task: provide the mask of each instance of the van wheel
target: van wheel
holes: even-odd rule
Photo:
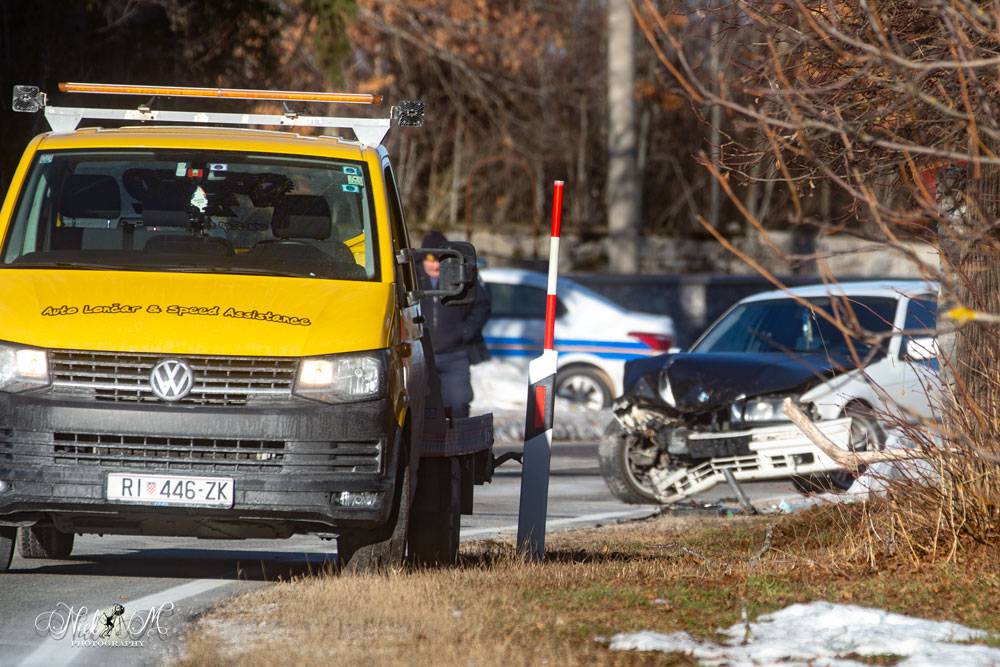
[[[403,567],[410,510],[409,492],[410,482],[410,467],[406,466],[396,488],[393,513],[387,525],[378,529],[350,531],[339,535],[337,543],[338,560],[341,574],[374,574],[386,572]]]
[[[556,378],[555,390],[556,396],[589,409],[598,410],[610,407],[613,399],[613,390],[605,374],[596,368],[584,365],[571,365],[558,371]]]
[[[14,550],[17,532],[17,528],[13,526],[0,526],[0,572],[8,572]]]
[[[456,458],[425,458],[420,461],[417,488],[410,520],[408,554],[410,562],[419,566],[451,565],[457,562],[460,537],[461,511],[461,468]]]
[[[19,551],[21,556],[26,559],[41,559],[62,560],[68,558],[72,551],[75,537],[74,533],[65,533],[58,530],[53,524],[36,524],[29,527],[21,529]]]
[[[885,447],[886,434],[879,424],[871,408],[861,403],[851,403],[844,409],[844,416],[852,418],[849,447],[854,452],[871,451],[879,451]],[[793,477],[792,482],[797,491],[806,496],[820,493],[842,493],[850,489],[856,478],[856,474],[846,470],[836,470],[822,473]],[[860,468],[857,474],[863,473],[865,468]]]

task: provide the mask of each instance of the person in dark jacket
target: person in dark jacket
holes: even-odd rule
[[[452,306],[442,304],[439,297],[426,296],[421,301],[421,309],[433,351],[441,387],[443,403],[453,417],[467,417],[473,397],[470,366],[489,359],[482,331],[491,311],[489,296],[481,281],[477,281],[475,299],[470,305]],[[432,254],[427,254],[417,266],[418,281],[421,289],[437,289],[440,272],[439,259]],[[431,232],[424,237],[421,248],[444,248],[448,242],[441,232]]]

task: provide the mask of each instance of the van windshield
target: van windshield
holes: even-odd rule
[[[276,275],[347,280],[378,280],[376,235],[367,169],[364,163],[258,154],[183,150],[45,151],[37,156],[22,193],[4,243],[2,268],[56,267],[70,269],[107,269]]]

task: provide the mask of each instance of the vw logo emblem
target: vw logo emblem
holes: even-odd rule
[[[156,364],[151,371],[149,383],[152,391],[160,399],[166,401],[177,401],[188,395],[193,387],[194,378],[192,370],[188,364],[180,360],[174,359],[166,359]]]

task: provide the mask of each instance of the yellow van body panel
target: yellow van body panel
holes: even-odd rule
[[[385,283],[257,276],[75,270],[1,269],[0,293],[17,297],[0,299],[0,337],[10,342],[46,348],[104,351],[245,356],[307,356],[387,348],[396,334],[394,289]]]

